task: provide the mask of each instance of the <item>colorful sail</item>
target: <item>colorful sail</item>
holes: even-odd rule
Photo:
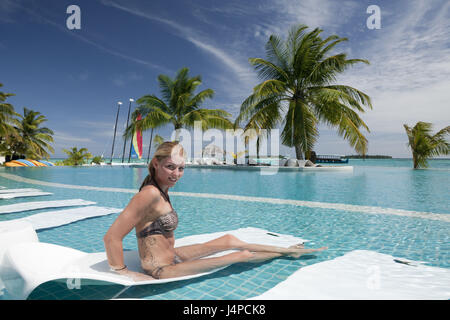
[[[142,132],[140,131],[135,131],[132,141],[131,156],[133,158],[137,158],[141,159],[142,157]],[[139,113],[136,119],[137,120],[141,120],[142,118],[140,114]]]

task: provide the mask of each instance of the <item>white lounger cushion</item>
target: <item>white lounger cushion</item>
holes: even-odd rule
[[[24,197],[44,196],[45,195],[52,195],[52,193],[46,192],[34,191],[30,191],[28,192],[22,192],[4,193],[0,193],[0,199],[8,199]]]
[[[84,279],[109,282],[129,286],[162,283],[188,279],[211,273],[223,268],[219,268],[205,273],[175,278],[135,282],[129,278],[110,271],[105,252],[95,253],[88,253],[57,245],[37,242],[29,242],[11,246],[6,250],[3,260],[3,270],[2,279],[9,295],[16,299],[26,299],[31,292],[41,284],[52,280],[63,279]],[[281,246],[285,247],[307,241],[296,237],[271,233],[265,230],[254,228],[245,228],[230,231],[207,234],[195,235],[176,240],[175,247],[208,241],[226,234],[232,234],[246,242]],[[137,251],[124,251],[124,257],[125,263],[130,270],[141,272],[139,256]],[[215,254],[218,256],[232,252],[228,251]]]
[[[37,192],[42,190],[31,188],[20,188],[18,189],[4,189],[0,190],[0,194],[13,193],[33,192]]]
[[[82,220],[89,218],[107,215],[120,212],[123,210],[116,208],[111,208],[95,206],[88,206],[85,207],[61,210],[51,211],[39,213],[22,218],[16,219],[11,221],[15,221],[22,222],[20,221],[30,222],[35,230],[43,229],[47,228],[56,227],[67,224],[77,221]]]
[[[78,199],[69,199],[65,200],[45,201],[28,202],[0,206],[0,214],[19,212],[34,210],[47,208],[51,208],[71,206],[83,206],[88,205],[95,204],[95,202]]]
[[[335,300],[340,299],[360,300],[365,299],[393,299],[397,300],[424,299],[450,299],[450,269],[434,267],[423,265],[419,262],[415,262],[372,251],[362,250],[355,250],[335,259],[318,263],[301,268],[285,280],[263,294],[251,299],[289,300],[311,299],[326,300],[331,299]],[[405,262],[400,263],[394,260]]]

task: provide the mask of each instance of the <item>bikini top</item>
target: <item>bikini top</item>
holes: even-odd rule
[[[171,204],[170,199],[168,195],[162,191],[158,184],[152,179],[148,185],[153,185],[157,187],[163,197],[168,201],[173,210],[159,217],[149,225],[141,230],[137,235],[138,238],[141,238],[156,234],[165,235],[169,234],[174,231],[177,227],[178,223],[178,216],[176,212],[173,208]]]

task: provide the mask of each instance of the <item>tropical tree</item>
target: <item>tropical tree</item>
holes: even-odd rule
[[[195,91],[202,82],[200,76],[189,77],[189,68],[181,68],[174,79],[166,75],[159,75],[158,80],[161,93],[161,98],[154,95],[146,95],[140,98],[136,101],[139,106],[133,113],[133,120],[124,133],[124,137],[128,138],[132,136],[135,130],[140,130],[144,131],[153,128],[157,128],[168,124],[172,124],[176,132],[176,136],[175,140],[179,140],[180,129],[184,128],[189,129],[194,128],[194,121],[200,121],[202,126],[202,130],[206,130],[210,128],[227,129],[231,129],[233,126],[228,117],[232,116],[227,112],[220,109],[205,109],[200,107],[205,100],[213,97],[214,93],[213,89],[206,89],[195,94]],[[142,120],[135,120],[137,117],[137,113],[142,115]]]
[[[259,157],[260,145],[264,138],[267,138],[268,134],[268,130],[263,131],[263,126],[258,119],[258,113],[249,119],[246,124],[243,128],[239,127],[238,118],[235,122],[234,127],[235,130],[239,128],[243,130],[244,142],[247,150],[249,147],[250,140],[257,138],[256,139],[256,150],[257,154],[256,155],[258,159]],[[249,150],[247,151],[250,156]],[[267,134],[264,135],[264,131]]]
[[[96,156],[92,158],[91,163],[92,165],[92,163],[100,165],[103,161],[104,163],[104,159],[103,156]]]
[[[39,112],[24,108],[24,115],[19,114],[19,118],[16,124],[16,129],[21,138],[20,141],[16,141],[12,148],[15,153],[23,155],[28,158],[40,160],[40,159],[44,158],[48,159],[50,156],[49,152],[54,153],[54,150],[50,144],[53,140],[53,131],[46,127],[41,127],[42,124],[47,121],[46,117]]]
[[[412,128],[405,124],[404,125],[408,139],[408,145],[412,152],[414,169],[425,168],[428,166],[427,160],[431,157],[450,154],[450,144],[445,140],[446,135],[450,134],[450,126],[445,127],[434,135],[431,134],[432,127],[432,123],[422,122],[417,122],[417,124]]]
[[[153,142],[156,150],[164,141],[163,137],[159,136],[161,135],[155,135],[154,140],[153,138]]]
[[[78,150],[78,148],[77,147],[73,147],[69,150],[67,149],[63,149],[63,153],[64,151],[68,156],[69,157],[62,162],[66,165],[79,165],[83,164],[89,160],[91,157],[92,159],[92,154],[88,152],[88,148],[82,148]]]
[[[263,82],[254,87],[253,92],[241,105],[240,114],[234,123],[239,124],[247,121],[257,123],[260,128],[270,130],[282,124],[281,140],[284,145],[295,148],[297,159],[303,159],[303,154],[307,154],[312,151],[319,134],[317,127],[320,122],[337,128],[339,135],[345,138],[358,153],[363,154],[367,152],[367,140],[361,131],[361,127],[370,132],[367,126],[359,116],[357,112],[364,112],[363,105],[372,108],[369,96],[357,89],[349,86],[335,83],[338,75],[354,64],[362,62],[368,64],[368,60],[358,59],[348,59],[345,53],[331,53],[336,45],[349,39],[333,35],[324,39],[320,38],[321,29],[317,28],[307,33],[307,26],[301,25],[291,28],[286,41],[275,35],[271,35],[266,45],[266,51],[267,59],[257,58],[250,58],[249,61],[254,67]]]
[[[16,140],[21,138],[13,125],[17,123],[15,117],[20,116],[14,111],[14,107],[10,104],[6,103],[6,99],[11,96],[15,95],[11,93],[5,93],[0,90],[0,147],[2,150],[2,152],[6,152],[8,143],[13,139]],[[0,88],[4,85],[0,83]]]

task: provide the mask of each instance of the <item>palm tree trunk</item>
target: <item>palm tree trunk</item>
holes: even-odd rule
[[[256,149],[257,153],[257,159],[259,159],[259,154],[260,142],[260,138],[258,134],[256,145],[257,144],[256,148],[257,150]]]
[[[180,132],[181,128],[179,128],[175,127],[175,141],[179,141],[180,139]]]
[[[151,129],[151,134],[148,153],[147,159],[147,163],[149,163],[150,159],[150,154],[152,142],[153,132],[154,128]]]
[[[296,145],[295,148],[296,155],[296,159],[303,160],[303,154],[300,146]]]

